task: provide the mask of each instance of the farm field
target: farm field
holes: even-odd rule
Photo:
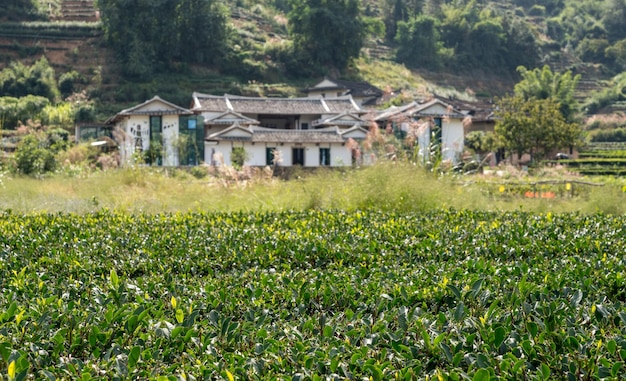
[[[275,380],[399,380],[427,379],[460,380],[562,379],[567,380],[624,379],[626,354],[625,217],[603,214],[458,211],[452,209],[422,212],[374,211],[305,211],[134,213],[103,210],[85,213],[1,213],[0,218],[0,376],[10,380],[40,379]]]

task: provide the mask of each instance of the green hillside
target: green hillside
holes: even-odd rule
[[[119,0],[14,0],[0,5],[0,67],[5,68],[18,61],[29,65],[44,55],[55,70],[57,78],[75,71],[72,91],[84,91],[97,106],[100,116],[157,94],[185,106],[193,90],[214,93],[227,92],[260,95],[297,95],[300,89],[315,83],[325,76],[368,81],[380,88],[402,94],[407,99],[434,93],[447,96],[492,98],[509,92],[518,77],[517,66],[532,68],[548,65],[555,71],[570,71],[581,76],[577,98],[594,113],[612,105],[624,104],[619,80],[610,80],[626,69],[626,3],[622,0],[545,0],[532,2],[525,0],[377,0],[303,0],[293,1],[203,0],[163,1],[149,7],[137,1],[132,10]]]

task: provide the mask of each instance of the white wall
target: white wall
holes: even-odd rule
[[[457,119],[452,119],[451,121],[442,121],[442,144],[441,151],[443,160],[448,160],[454,163],[458,162],[462,154],[464,147],[464,131],[462,121]],[[420,153],[427,160],[429,155],[430,147],[431,130],[426,127],[418,136],[418,141]]]
[[[117,123],[116,127],[120,128],[124,133],[123,142],[120,142],[120,153],[122,164],[131,164],[132,156],[135,151],[135,143],[136,135],[132,131],[140,131],[142,142],[142,151],[149,150],[150,144],[149,116],[145,115],[131,115]],[[164,115],[162,118],[162,135],[164,152],[163,161],[163,166],[176,166],[179,164],[178,155],[178,151],[176,147],[176,142],[179,132],[179,115]]]
[[[244,147],[248,155],[248,159],[244,164],[250,166],[265,166],[269,164],[266,161],[266,148],[273,148],[280,152],[281,162],[276,164],[280,166],[292,166],[292,148],[303,148],[305,156],[305,167],[320,167],[320,148],[330,148],[330,166],[334,167],[343,166],[350,166],[352,163],[351,152],[346,146],[338,143],[317,145],[313,144],[305,144],[301,146],[286,144],[282,145],[273,143],[261,144],[257,143],[253,145],[249,142],[246,143],[221,141],[216,144],[205,143],[205,156],[204,161],[209,164],[212,164],[211,155],[216,153],[221,154],[223,161],[223,165],[230,166],[232,165],[231,157],[232,147]],[[222,163],[216,163],[218,166]]]
[[[177,144],[179,133],[179,115],[164,115],[162,118],[162,134],[164,153],[163,162],[163,166],[178,166],[179,162]]]
[[[464,131],[462,121],[457,119],[453,119],[448,122],[443,122],[442,137],[442,156],[445,160],[449,160],[455,163],[459,160],[463,152],[464,144]]]

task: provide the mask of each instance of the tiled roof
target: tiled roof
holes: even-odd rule
[[[333,114],[348,111],[355,113],[364,113],[353,100],[351,96],[347,96],[327,99],[315,98],[286,98],[248,97],[232,95],[217,96],[198,93],[193,93],[194,103],[193,110],[197,111],[220,112],[231,110],[241,114],[306,115],[314,115]]]
[[[245,125],[253,125],[259,124],[259,121],[251,118],[246,117],[236,112],[232,111],[227,111],[218,115],[205,119],[205,125],[231,125],[237,123]]]
[[[210,140],[229,141],[249,141],[257,143],[343,143],[344,139],[339,132],[338,127],[315,130],[294,130],[274,129],[258,127],[249,127],[253,132],[252,137],[238,136],[220,136],[220,134],[213,134]]]
[[[351,95],[350,97],[328,98],[324,98],[323,100],[326,104],[331,113],[341,113],[345,112],[364,113],[353,101]]]
[[[372,115],[374,121],[382,121],[387,120],[391,118],[404,117],[412,110],[416,108],[419,105],[414,101],[402,106],[392,106],[384,110],[379,110],[376,114]]]
[[[349,94],[355,97],[379,97],[383,95],[383,91],[380,89],[366,82],[357,82],[332,79],[328,80],[336,84],[338,86],[328,86],[312,87],[304,90],[307,92],[327,90],[347,90]]]
[[[194,113],[190,110],[186,109],[176,105],[163,99],[158,96],[154,96],[153,98],[135,106],[121,111],[114,116],[106,120],[105,124],[113,123],[119,120],[124,116],[137,115],[190,115]],[[161,103],[168,108],[148,109],[142,109],[146,106],[152,103],[156,103],[157,102]]]
[[[493,112],[495,109],[495,105],[490,102],[481,101],[483,102],[468,101],[446,98],[438,96],[434,96],[438,99],[442,100],[442,101],[451,105],[456,109],[460,110],[467,114],[472,116],[472,119],[476,121],[490,121],[494,120],[494,116]]]
[[[266,98],[230,97],[228,98],[233,110],[240,113],[257,114],[322,114],[329,112],[320,101],[319,99],[301,98]]]
[[[229,108],[224,96],[217,96],[198,93],[193,93],[194,104],[193,107],[194,110],[198,109],[202,110],[207,111],[223,112],[228,110]]]
[[[323,119],[314,120],[311,124],[313,126],[352,126],[356,124],[362,125],[366,125],[368,122],[356,115],[352,114],[348,112],[344,112],[339,114]]]

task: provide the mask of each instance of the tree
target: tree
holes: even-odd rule
[[[57,169],[57,164],[56,155],[69,148],[69,133],[63,129],[56,128],[48,130],[32,130],[18,143],[14,157],[15,163],[15,172],[22,174],[39,176]],[[33,126],[38,129],[41,126]],[[29,130],[33,127],[29,125]]]
[[[58,89],[54,70],[49,64],[48,60],[43,56],[31,66],[27,66],[19,62],[11,62],[9,66],[0,72],[0,93],[2,96],[23,97],[30,95],[34,95],[44,97],[48,99],[52,102],[56,101],[60,97],[60,93]]]
[[[436,69],[440,67],[441,63],[440,52],[442,48],[437,27],[437,20],[430,16],[421,15],[408,22],[400,21],[398,24],[398,31],[396,39],[399,46],[396,57],[398,61],[405,64],[409,67],[418,68]]]
[[[40,12],[39,7],[39,1],[31,0],[3,0],[0,4],[0,16],[9,20],[24,21],[24,19],[32,20],[41,18],[45,12]]]
[[[580,138],[582,131],[579,124],[567,122],[560,110],[559,104],[553,98],[543,99],[534,98],[526,99],[520,96],[504,97],[498,101],[495,113],[496,119],[495,133],[506,149],[521,156],[522,154],[527,153],[540,160],[544,158],[551,152],[556,149],[574,146]]]
[[[552,72],[546,64],[542,69],[536,68],[533,70],[529,70],[522,66],[517,69],[523,79],[517,83],[514,88],[515,95],[527,100],[534,98],[538,100],[546,100],[550,99],[559,105],[559,109],[562,115],[567,122],[573,122],[576,118],[578,110],[577,102],[574,97],[577,84],[580,79],[580,75],[573,76],[570,70],[561,74]]]
[[[0,97],[0,129],[14,129],[18,126],[20,121],[25,122],[30,119],[40,119],[43,111],[45,109],[51,105],[50,101],[47,98],[39,96],[29,95],[27,96],[18,98],[12,97]]]
[[[292,10],[288,14],[290,34],[294,42],[295,53],[305,67],[314,72],[324,68],[342,71],[347,68],[351,61],[359,55],[364,41],[365,29],[361,16],[359,0],[292,0]]]
[[[180,48],[179,57],[182,61],[203,64],[219,64],[227,54],[228,49],[229,33],[227,26],[227,11],[222,4],[214,0],[181,0],[176,8],[177,20],[176,28],[179,35],[177,46]]]
[[[422,0],[387,0],[385,3],[385,10],[384,21],[388,40],[393,40],[396,36],[398,23],[408,21],[421,13],[421,8],[423,7]]]
[[[228,39],[225,8],[215,0],[139,0],[135,1],[113,0],[98,0],[105,37],[120,59],[124,74],[128,77],[138,79],[147,79],[153,72],[172,67],[173,62],[177,61],[189,63],[208,63],[212,64],[220,62],[226,54]]]

